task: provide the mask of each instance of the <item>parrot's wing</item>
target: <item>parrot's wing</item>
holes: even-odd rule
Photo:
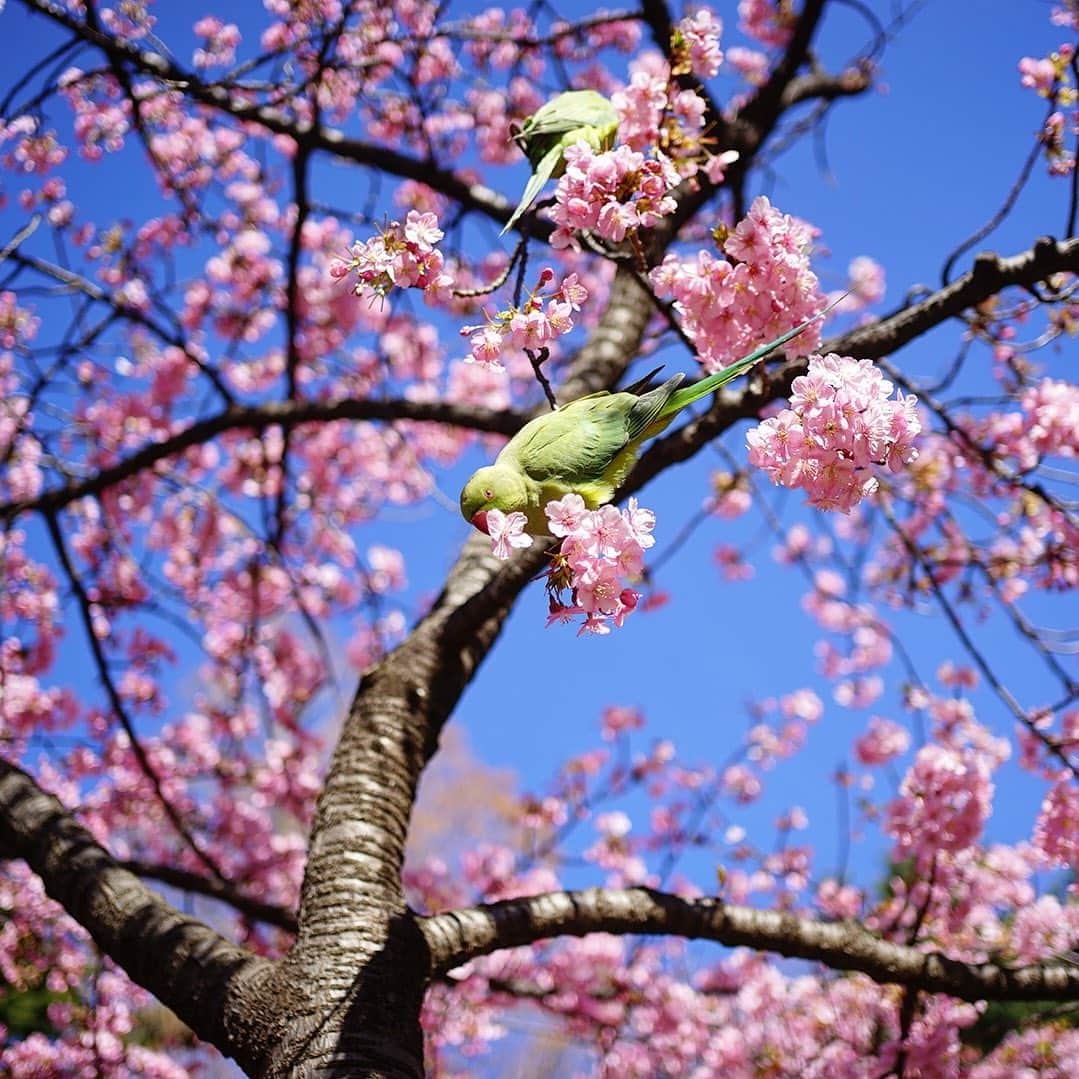
[[[562,146],[557,144],[538,162],[519,203],[499,235],[503,235],[510,229],[532,204],[554,172],[561,158]]]
[[[576,400],[560,409],[526,425],[504,450],[510,450],[519,467],[537,482],[555,482],[570,486],[598,481],[616,456],[631,440],[629,425],[630,415],[635,399],[626,394],[600,393]]]
[[[664,414],[667,404],[685,377],[684,373],[677,373],[657,387],[638,396],[630,409],[627,427],[630,439],[637,438]]]
[[[623,388],[622,392],[639,395],[649,389],[652,381],[663,369],[663,365],[657,367],[641,378],[629,385]]]

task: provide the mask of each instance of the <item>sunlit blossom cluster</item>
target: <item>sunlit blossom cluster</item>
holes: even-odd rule
[[[566,171],[558,183],[551,215],[557,226],[550,241],[555,248],[578,247],[574,232],[588,230],[613,243],[620,243],[630,233],[655,226],[661,218],[673,212],[677,205],[669,192],[677,185],[679,178],[669,159],[658,151],[650,158],[623,145],[609,151],[597,153],[583,140],[565,150]]]
[[[545,506],[550,533],[562,542],[552,556],[552,566],[547,576],[551,610],[548,624],[569,621],[579,614],[585,617],[579,633],[609,634],[611,625],[621,627],[627,615],[637,607],[641,596],[629,586],[629,581],[639,577],[644,567],[644,551],[653,545],[654,514],[630,499],[626,510],[608,504],[590,511],[580,495],[571,493]],[[487,526],[495,556],[504,559],[510,557],[513,549],[531,547],[534,539],[523,531],[527,520],[522,512],[505,513],[496,509],[487,512]],[[562,601],[568,591],[569,602]]]
[[[1075,43],[1065,42],[1056,50],[1043,57],[1024,57],[1017,63],[1021,85],[1048,100],[1055,106],[1045,121],[1041,134],[1041,140],[1050,175],[1063,176],[1071,175],[1076,166],[1075,152],[1068,145],[1068,136],[1074,136],[1079,126],[1079,112],[1076,108],[1079,92],[1072,71],[1075,53]],[[1061,25],[1068,25],[1068,19],[1074,20],[1074,14],[1068,10],[1060,19],[1053,19]]]
[[[444,258],[435,245],[444,237],[434,214],[409,210],[404,224],[391,222],[372,239],[354,244],[347,258],[342,258],[331,265],[330,272],[333,277],[343,278],[354,274],[356,278],[355,291],[357,295],[382,298],[395,288],[415,287],[424,290],[426,299],[433,301],[444,298],[452,286],[452,278],[443,272]]]
[[[723,53],[719,44],[722,31],[722,22],[710,8],[701,7],[678,22],[673,39],[673,50],[677,59],[684,65],[685,69],[701,79],[711,78],[717,74],[723,60]],[[679,65],[676,61],[675,72],[679,74]]]
[[[55,130],[42,128],[34,117],[23,114],[0,127],[0,147],[4,148],[0,161],[4,167],[16,174],[45,174],[68,159],[68,150],[57,139]]]
[[[470,354],[465,361],[478,363],[494,369],[502,369],[501,357],[507,345],[526,350],[539,350],[573,329],[576,314],[588,298],[589,293],[575,272],[568,274],[557,287],[552,288],[555,278],[554,270],[546,267],[541,273],[538,283],[521,306],[511,306],[490,317],[485,325],[463,327],[460,334],[470,337]]]
[[[66,70],[60,75],[59,84],[75,115],[74,128],[82,156],[91,161],[98,161],[106,153],[114,153],[123,147],[125,137],[131,125],[131,103],[124,99],[120,84],[112,74],[90,74],[74,67]]]
[[[35,337],[40,325],[40,319],[34,315],[26,308],[19,306],[16,294],[8,289],[0,293],[0,349],[13,349],[28,343]]]
[[[813,231],[809,226],[775,209],[763,195],[755,200],[748,214],[724,240],[725,259],[702,249],[691,259],[670,252],[649,277],[660,296],[672,298],[687,336],[693,341],[698,357],[707,371],[717,370],[752,351],[763,341],[776,338],[818,313],[824,305],[816,276],[810,268],[809,257]],[[783,348],[787,355],[804,354],[819,344],[819,326],[813,324]]]
[[[558,501],[550,502],[545,508],[552,535],[563,539],[547,584],[551,597],[551,612],[548,624],[554,621],[566,621],[578,614],[586,615],[580,633],[608,634],[611,625],[621,626],[626,616],[637,607],[641,596],[626,581],[638,579],[644,567],[644,551],[654,544],[655,515],[631,497],[625,510],[609,505],[589,511],[580,495],[568,494]],[[561,592],[568,588],[572,597],[569,603],[562,603]]]
[[[921,868],[928,869],[930,861],[936,852],[955,852],[971,846],[978,838],[991,809],[993,790],[989,768],[983,756],[970,749],[959,750],[931,743],[921,749],[900,788],[900,796],[889,806],[885,830],[896,839],[896,857],[900,860],[915,853],[927,863]]]
[[[226,23],[213,16],[206,16],[194,24],[194,33],[204,39],[203,46],[195,50],[192,61],[196,67],[205,68],[230,65],[235,62],[236,50],[241,40],[239,28],[233,23]]]
[[[811,357],[807,374],[794,380],[789,407],[747,433],[750,463],[765,470],[775,484],[804,490],[810,503],[819,508],[849,512],[867,495],[875,491],[879,483],[872,474],[872,466],[885,466],[896,473],[916,457],[915,439],[921,429],[914,396],[891,397],[893,386],[872,363],[833,355]]]
[[[673,40],[676,57],[674,70],[655,54],[644,54],[631,65],[629,82],[611,94],[611,102],[619,116],[618,136],[621,143],[636,151],[647,152],[654,148],[662,153],[680,178],[688,178],[703,170],[712,183],[721,183],[726,168],[739,157],[738,151],[718,149],[707,133],[707,101],[696,88],[681,85],[675,74],[689,72],[695,63],[707,70],[718,54],[718,38],[711,35],[709,17],[702,16],[702,21],[689,30],[689,36],[683,39],[676,30]]]

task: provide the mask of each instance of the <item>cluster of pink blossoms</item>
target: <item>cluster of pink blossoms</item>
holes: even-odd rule
[[[438,302],[448,294],[453,282],[451,277],[443,272],[444,258],[435,246],[444,235],[434,214],[409,210],[404,225],[395,221],[366,243],[358,242],[351,248],[348,258],[339,259],[330,266],[330,275],[338,280],[354,273],[358,279],[355,289],[356,295],[384,297],[394,288],[423,288],[427,302]]]
[[[547,586],[550,597],[550,624],[556,621],[564,622],[579,614],[586,616],[579,633],[607,634],[611,623],[620,628],[626,616],[637,606],[641,595],[630,588],[624,578],[637,578],[643,570],[643,552],[654,544],[655,513],[639,506],[632,497],[624,511],[610,504],[588,511],[582,496],[572,493],[545,506],[551,534],[563,541],[553,558]],[[527,522],[524,513],[491,510],[486,517],[494,555],[502,559],[508,558],[513,548],[531,547],[533,539],[523,531]],[[571,603],[563,603],[561,596],[568,589],[571,593]]]
[[[470,337],[471,352],[465,361],[479,363],[494,369],[502,369],[501,356],[507,343],[525,350],[540,350],[560,336],[569,333],[574,325],[574,315],[590,295],[576,273],[568,274],[558,287],[549,292],[543,291],[554,282],[555,275],[552,269],[544,268],[537,284],[522,307],[512,306],[489,317],[486,325],[462,327],[461,334]]]
[[[1071,43],[1065,43],[1043,58],[1023,57],[1018,64],[1021,85],[1051,102],[1055,107],[1045,122],[1041,135],[1041,139],[1051,175],[1068,175],[1075,169],[1075,154],[1066,148],[1065,139],[1069,133],[1074,134],[1079,126],[1079,113],[1074,110],[1079,93],[1071,74],[1071,66],[1074,62],[1075,46]],[[1058,22],[1055,11],[1052,22]],[[1067,13],[1066,18],[1075,17]]]
[[[869,470],[874,465],[886,465],[895,473],[918,456],[914,441],[922,428],[916,413],[916,398],[899,393],[895,399],[890,398],[893,386],[869,360],[859,361],[833,354],[811,357],[807,374],[794,380],[789,407],[747,433],[750,463],[767,471],[774,484],[806,490],[808,503],[822,509],[838,509],[848,513],[879,485]]]
[[[722,21],[708,8],[700,8],[694,14],[683,19],[677,25],[673,42],[676,53],[682,53],[681,59],[685,69],[701,79],[710,78],[717,74],[723,60],[723,53],[718,44],[722,31]],[[676,65],[675,72],[679,74],[682,65]]]
[[[213,16],[206,16],[194,24],[194,33],[204,39],[204,46],[195,50],[193,58],[194,65],[199,68],[206,68],[218,65],[225,66],[233,64],[236,58],[236,50],[241,40],[239,28],[233,23],[225,23]]]
[[[738,7],[741,29],[748,35],[754,38],[766,46],[780,48],[786,45],[792,33],[797,17],[790,4],[781,0],[740,0]]]
[[[901,858],[913,855],[918,859],[920,868],[928,869],[928,862],[939,852],[958,852],[970,847],[977,841],[990,814],[994,789],[986,756],[969,748],[957,749],[930,743],[919,751],[900,788],[900,796],[888,806],[885,830],[896,839],[896,855]]]
[[[622,144],[611,151],[596,153],[584,140],[565,150],[566,171],[559,181],[555,196],[556,204],[551,213],[557,227],[550,240],[554,248],[579,247],[573,233],[579,230],[590,230],[615,244],[637,229],[654,227],[662,217],[675,211],[676,202],[669,193],[679,182],[679,176],[669,159],[659,151],[650,159]]]
[[[814,231],[803,222],[777,211],[763,195],[755,200],[748,214],[725,240],[723,247],[728,258],[717,258],[704,250],[684,261],[672,252],[649,276],[659,296],[673,298],[683,326],[707,371],[716,371],[756,348],[764,340],[774,339],[818,313],[824,305],[816,276],[809,267],[809,251]],[[819,344],[819,328],[814,323],[783,349],[790,357],[811,350]]]
[[[698,20],[685,20],[672,37],[673,68],[654,54],[644,54],[630,65],[631,78],[628,84],[610,95],[619,117],[619,142],[633,150],[642,152],[657,147],[681,178],[688,178],[703,169],[711,182],[720,183],[728,166],[739,157],[738,151],[727,150],[717,154],[706,132],[708,106],[704,97],[694,89],[682,87],[674,76],[694,71],[699,77],[719,64],[722,54],[718,48],[718,24],[703,16]]]

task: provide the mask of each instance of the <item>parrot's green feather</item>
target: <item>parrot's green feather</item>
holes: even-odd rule
[[[572,484],[597,479],[629,440],[627,431],[628,403],[612,400],[619,395],[604,394],[575,401],[526,425],[503,451],[530,478],[541,483],[556,479]]]

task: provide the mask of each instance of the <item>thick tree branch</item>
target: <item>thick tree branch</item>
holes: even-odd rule
[[[1003,257],[991,252],[984,252],[976,256],[972,269],[951,284],[937,290],[919,302],[903,307],[874,323],[857,328],[828,344],[828,350],[872,359],[889,354],[950,318],[956,317],[1007,287],[1033,285],[1061,272],[1079,273],[1079,237],[1058,241],[1050,237],[1041,237],[1028,250],[1010,257]]]
[[[328,872],[327,884],[339,891],[344,866],[321,865],[319,835],[332,826],[324,811],[336,818],[339,813],[354,825],[357,817],[368,822],[384,821],[385,829],[370,866],[349,868],[357,888],[381,881],[396,904],[402,902],[399,876],[411,799],[421,771],[437,746],[438,734],[472,675],[496,638],[513,599],[542,566],[543,550],[538,547],[506,564],[491,557],[487,540],[476,535],[467,543],[440,596],[409,638],[363,679],[331,765],[315,825],[308,874]],[[612,385],[635,354],[652,311],[631,272],[620,269],[614,281],[608,306],[591,336],[574,359],[563,388],[566,400]],[[301,926],[314,909],[309,905],[301,908]],[[398,778],[390,773],[398,763],[402,770]]]
[[[443,913],[422,919],[420,924],[431,951],[433,973],[441,974],[472,959],[505,948],[527,945],[559,935],[580,936],[595,932],[653,935],[668,934],[775,952],[787,957],[817,960],[834,969],[861,971],[880,983],[896,983],[967,1000],[1079,1000],[1079,966],[1051,963],[1012,969],[993,963],[966,963],[876,938],[856,922],[821,922],[787,913],[753,909],[710,898],[690,900],[644,888],[614,889],[595,888],[513,899],[473,908]]]
[[[343,1010],[355,1026],[382,1029],[389,1023],[401,1033],[394,1062],[384,1062],[388,1075],[422,1074],[422,1045],[417,1018],[430,967],[427,946],[405,902],[400,875],[419,776],[437,748],[440,731],[497,638],[515,598],[542,567],[545,552],[539,546],[504,564],[490,554],[489,541],[477,533],[466,543],[438,598],[407,639],[363,678],[343,727],[317,806],[301,898],[297,941],[280,974],[288,983],[293,1024],[274,1049],[273,1069],[285,1075],[298,1054],[320,1066],[338,1057],[342,1050],[336,1036]],[[609,304],[585,346],[574,359],[565,385],[568,398],[612,385],[636,353],[652,310],[631,273],[618,271]],[[379,1046],[364,1047],[377,1059]]]
[[[425,941],[405,903],[400,874],[419,775],[437,748],[440,731],[497,638],[515,598],[542,567],[545,552],[539,546],[504,564],[491,556],[489,541],[477,533],[466,543],[439,596],[408,638],[363,678],[343,727],[317,806],[301,898],[298,938],[283,973],[290,981],[295,1032],[274,1051],[282,1071],[301,1049],[307,1060],[329,1060],[341,1050],[332,1033],[337,1027],[324,1002],[334,1000],[336,1010],[347,1009],[361,1026],[393,1023],[410,1049],[408,1061],[396,1060],[394,1074],[422,1074],[422,1052],[418,1021],[420,1002],[430,968]],[[633,276],[621,269],[613,282],[610,301],[595,330],[571,364],[566,384],[568,398],[612,385],[635,354],[652,311]],[[366,969],[358,982],[356,969]]]
[[[42,880],[48,894],[90,933],[101,949],[136,981],[169,1007],[202,1038],[214,1044],[250,1068],[261,1051],[268,1016],[258,1005],[259,988],[272,964],[236,946],[198,920],[180,913],[141,883],[135,875],[120,866],[56,798],[42,790],[27,773],[0,758],[0,857],[23,859]]]
[[[234,406],[193,423],[161,441],[146,446],[82,479],[46,491],[35,498],[19,502],[0,503],[0,522],[10,521],[26,512],[53,514],[81,498],[101,492],[163,462],[173,456],[227,431],[243,430],[260,431],[273,425],[289,429],[305,423],[347,420],[393,421],[397,420],[442,423],[482,432],[512,435],[522,424],[525,418],[513,410],[497,410],[439,402],[416,402],[403,399],[379,399],[320,401],[284,401]]]

